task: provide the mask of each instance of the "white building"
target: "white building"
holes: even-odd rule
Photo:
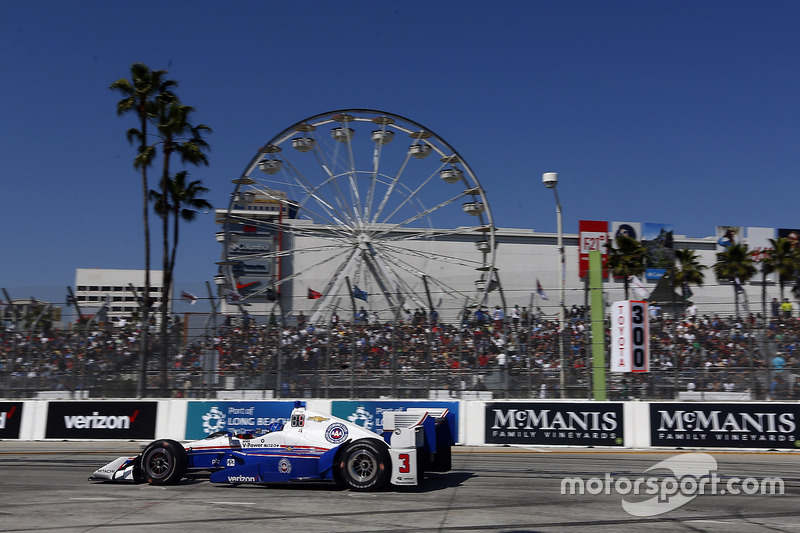
[[[143,296],[145,291],[145,270],[109,269],[84,269],[80,268],[76,270],[75,287],[75,298],[84,315],[97,313],[107,303],[107,318],[115,322],[121,318],[130,318],[135,313],[141,315],[137,299]],[[163,272],[159,270],[150,270],[150,294],[153,299],[152,307],[156,308],[161,304],[163,297]]]

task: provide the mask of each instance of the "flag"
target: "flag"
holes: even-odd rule
[[[647,300],[650,296],[650,292],[644,285],[640,279],[636,276],[632,274],[629,279],[635,294],[641,300]]]
[[[33,297],[32,298],[31,296],[30,301],[31,306],[36,306],[38,305],[38,301]]]
[[[368,301],[368,293],[362,290],[356,285],[354,285],[353,290],[353,297],[364,301]]]
[[[537,292],[543,300],[549,300],[549,299],[544,290],[538,278],[537,279],[536,284],[536,288]]]
[[[307,298],[310,299],[317,299],[322,297],[322,294],[309,288],[308,290],[308,294]]]
[[[229,290],[226,296],[226,299],[228,303],[232,304],[236,304],[241,303],[242,297],[237,291],[233,290]]]
[[[437,301],[435,308],[440,308],[442,305],[444,299],[445,293],[444,288],[440,286],[439,289]]]
[[[181,291],[181,300],[185,301],[190,303],[190,305],[194,305],[198,299],[198,297],[192,294],[185,291]]]

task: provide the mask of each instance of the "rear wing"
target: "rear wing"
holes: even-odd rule
[[[455,445],[457,439],[455,419],[455,415],[446,408],[410,408],[405,411],[388,411],[383,413],[383,439],[393,448],[416,448],[419,452],[419,457],[425,470],[434,471],[446,471],[450,469],[451,446]]]

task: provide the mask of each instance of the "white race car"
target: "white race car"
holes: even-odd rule
[[[296,402],[288,424],[273,423],[262,433],[233,434],[226,432],[215,433],[204,439],[182,444],[173,440],[157,440],[147,445],[142,453],[134,457],[121,457],[94,472],[90,481],[112,481],[145,482],[156,485],[177,484],[188,472],[209,471],[211,483],[244,484],[314,481],[333,481],[355,490],[377,490],[387,485],[417,485],[425,471],[443,472],[451,469],[451,448],[456,442],[454,415],[445,408],[411,408],[406,411],[383,412],[383,440],[379,435],[342,419],[309,411],[303,402]]]

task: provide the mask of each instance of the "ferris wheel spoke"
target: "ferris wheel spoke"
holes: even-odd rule
[[[363,210],[364,208],[361,203],[360,193],[358,184],[356,167],[353,149],[352,140],[348,140],[345,144],[348,154],[348,159],[349,167],[347,171],[348,180],[350,184],[352,203],[356,218],[359,224],[363,227]],[[343,122],[343,127],[348,127],[347,122]]]
[[[437,172],[433,172],[414,190],[408,195],[400,203],[384,220],[388,222],[397,213],[411,201],[416,198],[419,192],[427,185],[431,182],[435,176]]]
[[[446,200],[434,206],[416,214],[403,221],[384,228],[375,235],[381,237],[382,236],[396,229],[406,227],[414,222],[424,218],[428,215],[456,201],[464,196],[462,192],[461,194]]]
[[[319,187],[328,186],[332,192],[333,196],[333,200],[337,203],[339,212],[347,213],[346,218],[351,226],[355,226],[358,219],[352,203],[341,189],[336,178],[337,174],[333,171],[335,161],[341,157],[338,154],[339,142],[335,143],[336,149],[332,155],[332,161],[329,161],[322,149],[322,145],[318,139],[312,152],[319,166],[327,177],[325,180],[321,181]]]
[[[485,266],[483,261],[472,260],[459,257],[445,255],[434,252],[410,248],[396,247],[383,243],[380,248],[393,255],[403,257],[414,256],[423,259],[462,266],[468,266],[477,269]]]
[[[352,211],[348,209],[347,204],[342,204],[340,194],[333,198],[339,206],[334,206],[321,195],[320,189],[327,184],[331,183],[338,189],[335,178],[325,164],[320,161],[320,165],[328,179],[322,181],[318,186],[314,186],[306,176],[295,166],[291,162],[287,162],[288,166],[292,169],[292,173],[287,174],[301,189],[306,194],[308,199],[313,199],[323,210],[328,217],[317,215],[317,220],[327,220],[329,223],[344,224],[348,223],[352,225],[354,222]],[[309,208],[306,201],[302,206],[303,210],[308,210],[310,214],[314,215],[314,211]]]
[[[383,196],[380,203],[373,216],[371,222],[376,223],[393,193],[411,158],[411,152],[407,152],[401,165],[397,172],[390,181],[386,191]]]
[[[398,269],[408,272],[420,279],[427,277],[429,281],[434,281],[434,283],[449,295],[457,295],[462,298],[469,298],[469,296],[462,291],[454,287],[449,283],[436,277],[433,277],[418,270],[403,259],[404,254],[389,254],[388,261],[382,261],[386,266],[386,268],[394,272]],[[411,295],[415,302],[422,307],[428,307],[428,294],[425,293],[424,286],[419,289],[414,289],[409,286],[405,286],[406,294]],[[395,273],[398,280],[403,277]]]
[[[426,230],[413,233],[404,233],[393,236],[387,236],[382,239],[382,242],[387,243],[399,243],[412,241],[431,240],[439,238],[462,234],[464,230],[464,227],[461,227],[448,230]]]

